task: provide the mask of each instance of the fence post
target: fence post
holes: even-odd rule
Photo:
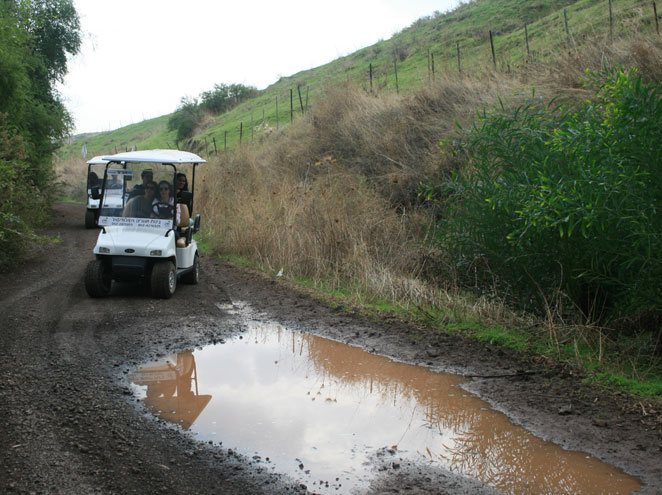
[[[369,75],[370,89],[370,93],[374,92],[373,91],[373,70],[372,63],[370,63],[369,66]]]
[[[659,23],[656,4],[655,0],[653,0],[653,6],[655,21],[656,28],[656,32],[658,36],[660,35],[659,24]]]
[[[492,58],[495,71],[497,68],[495,52],[493,37],[493,34],[491,30],[489,30],[489,37],[490,41]]]
[[[241,146],[243,139],[243,122],[244,121],[240,122],[240,131],[239,142]]]
[[[297,84],[297,88],[298,96],[300,104],[300,108],[302,116],[304,113],[304,109],[301,91],[300,90],[300,86],[301,85]]]
[[[293,107],[293,91],[290,87],[290,123],[294,122],[293,121],[293,116],[294,112]]]
[[[435,68],[434,53],[431,52],[430,54],[431,68],[432,80],[434,81],[436,77],[435,76]]]
[[[399,83],[398,79],[397,62],[397,54],[394,54],[394,60],[393,58],[394,67],[395,77],[396,91],[398,95],[399,93]]]
[[[458,72],[461,76],[462,73],[461,66],[460,47],[459,40],[457,40],[456,42],[457,62],[458,68]]]
[[[609,21],[609,32],[610,42],[613,41],[613,17],[612,0],[608,0]]]
[[[563,10],[564,22],[565,29],[568,45],[570,42],[570,37],[568,20],[567,13],[567,8],[564,8]]]
[[[217,145],[215,137],[212,137],[213,144],[214,148],[214,154],[216,155],[218,154]]]
[[[530,50],[528,32],[528,27],[526,23],[524,27],[525,33],[525,39],[527,55],[527,60],[530,59]]]
[[[427,51],[427,69],[428,81],[431,81],[432,77],[431,76],[431,65],[430,54],[431,56],[430,48],[428,48]]]

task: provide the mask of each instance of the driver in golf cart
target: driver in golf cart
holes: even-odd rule
[[[152,217],[152,205],[155,199],[157,184],[153,181],[148,181],[143,187],[143,193],[132,198],[128,201],[124,209],[123,214],[124,217],[144,218],[148,218]]]

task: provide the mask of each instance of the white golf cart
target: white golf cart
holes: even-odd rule
[[[88,264],[85,275],[85,289],[91,297],[104,297],[109,295],[113,281],[142,281],[148,283],[153,297],[169,298],[174,294],[178,279],[186,283],[197,284],[199,277],[199,258],[197,244],[192,236],[200,229],[200,214],[192,218],[196,167],[207,161],[192,153],[175,150],[146,150],[122,153],[102,157],[106,162],[101,190],[92,188],[91,195],[100,201],[100,214],[97,222],[101,229],[93,253],[96,258]],[[175,193],[177,173],[184,173],[190,178],[191,190]]]
[[[89,229],[97,226],[99,214],[99,206],[100,202],[98,198],[96,199],[93,198],[93,189],[101,190],[102,186],[102,180],[107,162],[107,160],[103,160],[101,156],[97,156],[87,161],[87,200],[85,218],[85,227]]]

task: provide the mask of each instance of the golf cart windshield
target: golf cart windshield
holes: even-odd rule
[[[169,230],[174,227],[178,209],[175,203],[175,193],[174,184],[176,168],[171,164],[110,162],[105,170],[104,184],[99,221],[99,226],[117,226]]]

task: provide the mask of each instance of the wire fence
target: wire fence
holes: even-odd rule
[[[559,34],[551,45],[547,36],[544,48],[535,49],[533,40],[541,35],[532,34],[532,24],[524,24],[518,29],[501,34],[492,30],[453,40],[445,40],[431,47],[411,53],[395,41],[388,56],[372,47],[362,50],[371,59],[361,64],[352,65],[320,80],[314,70],[306,71],[288,86],[289,78],[280,81],[268,92],[240,106],[245,117],[236,120],[236,113],[232,112],[232,124],[223,122],[225,118],[200,138],[168,144],[178,148],[207,154],[216,154],[268,136],[310,112],[312,98],[323,94],[326,88],[349,83],[355,84],[372,94],[388,91],[401,92],[403,85],[403,73],[407,72],[407,87],[433,83],[441,76],[452,74],[461,76],[489,71],[514,73],[518,65],[528,65],[556,53],[560,50],[575,49],[593,32],[606,32],[606,42],[613,42],[619,33],[626,34],[635,29],[641,34],[647,31],[652,36],[660,36],[659,16],[655,0],[636,3],[638,9],[614,9],[614,0],[608,0],[600,6],[605,8],[599,19],[591,19],[593,27],[601,23],[603,30],[583,27],[579,33],[573,33],[573,17],[567,7],[547,21],[556,24]],[[604,23],[608,23],[608,30],[604,29]]]

